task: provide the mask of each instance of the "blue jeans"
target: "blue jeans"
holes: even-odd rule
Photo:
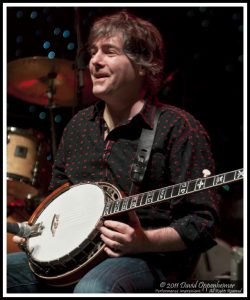
[[[39,282],[30,270],[25,252],[21,252],[17,253],[11,253],[7,255],[7,293],[49,293],[53,292],[58,293],[64,292],[83,293],[128,293],[149,292],[153,292],[155,288],[155,282],[160,277],[164,278],[160,270],[152,270],[152,266],[149,265],[146,260],[136,257],[108,258],[88,272],[76,285],[65,288],[57,287],[55,288],[47,286]]]
[[[172,257],[162,256],[151,254],[130,257],[108,258],[93,268],[78,281],[74,286],[62,287],[52,287],[38,281],[29,268],[28,261],[25,253],[20,252],[18,253],[11,253],[7,255],[7,293],[154,293],[161,281],[172,280],[171,274],[181,274],[182,280],[189,275],[183,277],[185,268],[184,266],[188,259],[186,255],[180,256],[178,260],[174,260]]]

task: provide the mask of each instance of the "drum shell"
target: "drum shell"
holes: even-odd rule
[[[20,198],[32,197],[46,192],[50,180],[51,172],[51,164],[47,159],[49,148],[42,134],[31,129],[29,130],[12,127],[8,127],[7,142],[7,191],[8,195],[13,195]]]

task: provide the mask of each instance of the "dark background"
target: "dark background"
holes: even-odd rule
[[[178,106],[188,111],[201,121],[211,138],[217,173],[229,171],[243,167],[243,7],[204,7],[128,7],[129,11],[150,21],[157,26],[163,36],[166,46],[165,82],[159,94],[161,101]],[[79,41],[77,37],[76,12],[80,13],[80,26],[82,33],[82,42],[85,42],[92,22],[96,17],[116,11],[119,8],[95,7],[81,7],[78,11],[72,7],[7,7],[7,63],[23,58],[29,59],[35,56],[47,57],[50,51],[54,51],[57,58],[75,62]],[[51,145],[51,125],[48,107],[26,102],[7,93],[7,126],[13,126],[19,128],[30,128],[42,132],[48,139],[48,144]],[[219,190],[222,197],[222,210],[226,209],[224,216],[230,224],[233,217],[237,219],[242,217],[242,210],[238,218],[238,210],[242,200],[242,183],[234,183]],[[56,135],[56,144],[58,145],[63,129],[77,109],[90,105],[91,101],[84,97],[88,93],[83,90],[81,98],[75,99],[78,104],[78,108],[71,107],[57,107],[53,109],[54,123]],[[240,227],[232,226],[236,236],[242,236],[241,222]],[[47,160],[52,163],[53,159],[50,148],[47,154]],[[49,41],[51,46],[47,49],[43,49],[44,41]],[[65,29],[70,31],[69,37],[62,36]],[[55,28],[61,29],[57,36],[53,33]],[[66,47],[73,42],[71,51]],[[17,73],[22,66],[17,64]]]

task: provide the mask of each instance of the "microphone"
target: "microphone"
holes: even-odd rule
[[[33,225],[29,225],[29,224],[25,222],[19,223],[8,223],[7,221],[7,232],[10,233],[11,233],[20,237],[27,238],[34,237],[42,234],[44,227],[41,222]]]
[[[77,39],[77,43],[78,45],[77,49],[76,62],[76,66],[78,78],[78,88],[80,89],[84,87],[84,82],[83,78],[84,74],[84,70],[86,69],[85,60],[85,55],[83,43],[82,32],[81,27],[82,29],[81,22],[81,9],[80,7],[76,7],[75,10],[75,23]]]
[[[79,55],[77,56],[76,61],[76,67],[78,74],[78,80],[79,88],[83,88],[84,86],[84,71],[86,68],[84,61],[85,59],[83,50],[81,50]]]

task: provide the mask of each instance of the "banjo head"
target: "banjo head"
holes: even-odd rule
[[[42,223],[43,229],[41,235],[29,238],[27,242],[27,249],[30,254],[31,259],[39,263],[47,263],[52,264],[59,261],[63,263],[65,257],[69,258],[73,252],[80,251],[83,246],[83,241],[87,244],[94,232],[103,212],[105,204],[105,194],[102,188],[95,184],[84,183],[71,186],[68,189],[48,203],[35,220],[34,224]]]

